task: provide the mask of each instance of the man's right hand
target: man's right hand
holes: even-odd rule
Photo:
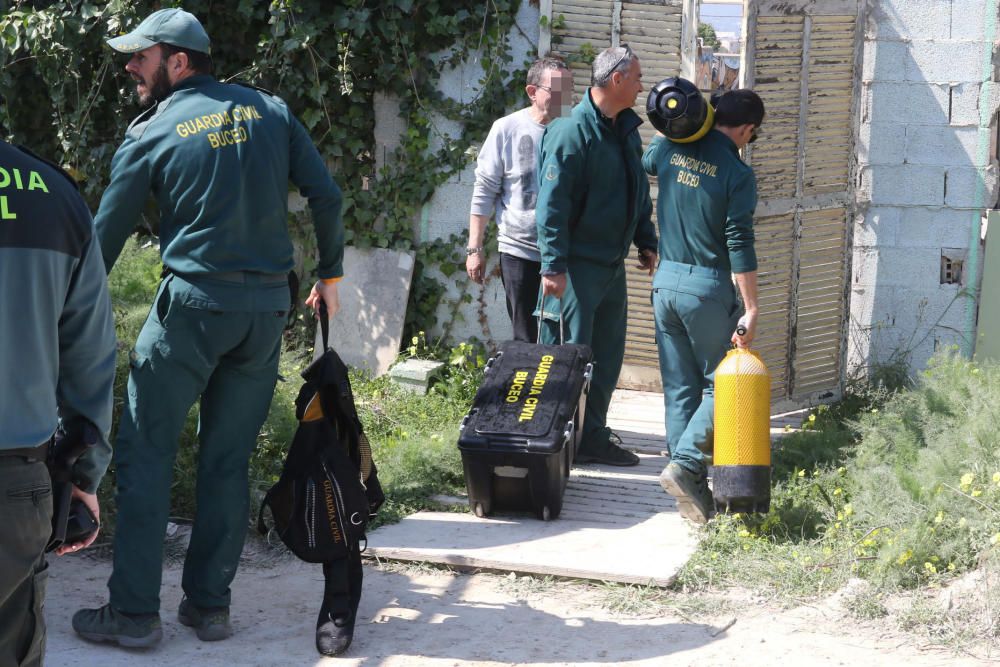
[[[755,335],[757,316],[757,311],[752,312],[748,312],[741,317],[738,323],[737,330],[732,335],[731,342],[739,348],[744,349],[749,347]],[[737,333],[741,327],[745,328],[745,333],[741,334]]]
[[[483,284],[484,280],[484,274],[485,262],[481,253],[474,253],[467,256],[466,267],[467,273],[472,280],[477,283]]]
[[[543,295],[552,295],[557,298],[561,299],[566,288],[567,282],[566,273],[550,275],[543,275],[541,283]]]

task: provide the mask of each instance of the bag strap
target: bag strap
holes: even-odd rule
[[[264,511],[266,507],[268,507],[274,486],[272,487],[265,495],[261,502],[257,520],[257,529],[260,535],[266,538],[269,532],[264,520]]]
[[[329,330],[330,326],[328,313],[326,304],[324,299],[320,296],[319,301],[319,315],[323,348],[324,351],[330,349],[329,344]]]

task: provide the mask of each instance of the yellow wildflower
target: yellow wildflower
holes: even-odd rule
[[[836,496],[841,494],[842,493],[842,489],[838,487],[834,489],[833,494],[834,495]]]
[[[844,507],[844,512],[845,516],[851,516],[853,513],[853,507],[851,503],[847,503]]]
[[[961,517],[958,523],[958,527],[960,528],[964,528],[967,524],[967,520],[965,517]]]
[[[816,417],[815,414],[810,414],[808,418],[808,419],[810,422],[814,422],[816,421]]]
[[[971,492],[972,497],[978,497],[982,495],[983,491],[979,488],[974,488]]]
[[[943,520],[944,516],[944,512],[940,510],[939,510],[937,514],[934,519],[934,523],[940,524]]]
[[[952,562],[950,562],[947,567],[947,570],[950,571],[954,571],[955,569],[955,564]]]
[[[996,544],[1000,541],[1000,533],[995,533],[990,539],[990,543],[995,545]]]
[[[913,554],[912,550],[908,549],[897,558],[897,565],[904,565],[911,559]]]
[[[930,562],[925,562],[924,565],[924,569],[930,574],[936,574],[937,570],[935,566]]]
[[[996,483],[1000,483],[1000,472],[995,472],[992,477],[992,481]]]
[[[805,477],[805,471],[803,470],[799,470],[797,474],[798,477],[801,478]]]
[[[838,468],[837,472],[842,475],[846,473],[846,468],[842,466]]]
[[[976,476],[972,473],[966,473],[961,476],[960,482],[960,486],[962,491],[967,491],[972,484]]]
[[[738,535],[743,538],[750,537],[750,533],[748,530],[744,529],[739,531]]]

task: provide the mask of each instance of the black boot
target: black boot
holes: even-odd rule
[[[360,598],[360,582],[358,582],[356,595],[352,582],[355,566],[351,553],[346,559],[323,564],[325,582],[323,602],[318,616],[316,634],[316,646],[319,653],[326,656],[334,656],[342,654],[351,645],[355,625],[357,604]],[[361,558],[357,556],[358,566]]]
[[[324,603],[319,615],[316,632],[316,647],[319,653],[325,656],[336,656],[346,651],[352,642],[355,622],[355,615],[350,613],[331,614]]]

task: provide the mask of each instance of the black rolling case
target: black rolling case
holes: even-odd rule
[[[458,445],[461,453],[470,506],[475,514],[481,517],[491,514],[495,509],[530,510],[543,520],[556,518],[561,511],[564,491],[583,425],[586,398],[592,373],[591,350],[586,344],[538,345],[516,341],[501,343],[498,353],[487,362],[484,378],[470,411],[461,424]]]

